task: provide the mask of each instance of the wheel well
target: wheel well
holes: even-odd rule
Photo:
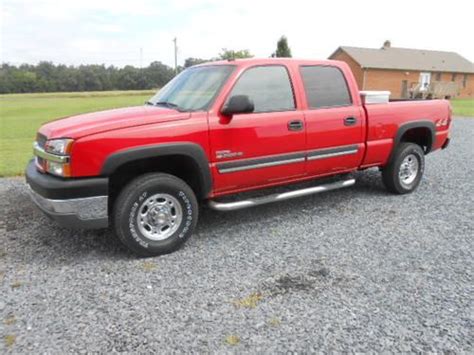
[[[428,127],[417,127],[406,130],[401,137],[400,142],[407,142],[414,143],[420,146],[426,154],[430,151],[433,143],[432,140],[432,133]]]
[[[141,159],[125,163],[117,168],[109,177],[109,208],[113,205],[116,197],[123,187],[136,177],[143,174],[153,172],[159,172],[171,174],[185,181],[192,189],[198,198],[204,198],[203,183],[198,164],[190,157],[182,155],[171,155],[158,157]]]

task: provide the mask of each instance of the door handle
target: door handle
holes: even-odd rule
[[[299,120],[293,120],[289,122],[288,123],[288,130],[293,131],[298,131],[302,130],[304,125],[303,126],[303,121]]]
[[[344,125],[347,126],[351,126],[357,123],[357,119],[354,117],[348,117],[344,119]]]

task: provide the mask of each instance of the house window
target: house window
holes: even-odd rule
[[[441,74],[439,71],[437,74],[436,72],[435,81],[441,81]]]
[[[457,74],[455,73],[452,74],[452,79],[450,79],[454,82],[456,80]]]
[[[468,75],[466,74],[464,74],[463,81],[463,88],[466,88],[467,86]]]

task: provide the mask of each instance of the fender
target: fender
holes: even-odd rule
[[[108,156],[103,165],[101,171],[101,176],[109,176],[118,168],[122,165],[131,162],[143,159],[175,155],[185,156],[191,158],[196,164],[200,172],[198,178],[199,178],[202,189],[203,198],[208,196],[212,188],[212,178],[207,157],[202,147],[198,144],[186,142],[179,142],[181,143],[176,143],[152,145],[141,147],[137,147],[119,151]]]
[[[426,120],[422,120],[418,121],[414,121],[407,123],[403,124],[399,127],[394,140],[393,150],[398,146],[404,134],[409,130],[415,128],[428,128],[431,134],[431,140],[426,148],[425,154],[428,154],[430,152],[435,141],[435,126],[433,122]]]

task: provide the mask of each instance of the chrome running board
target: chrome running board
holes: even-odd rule
[[[351,186],[355,184],[356,179],[350,179],[307,188],[306,188],[288,192],[272,194],[267,196],[233,202],[218,202],[211,200],[208,203],[209,207],[215,210],[222,211],[229,211],[261,205],[273,202],[286,200],[302,196],[314,194]]]

